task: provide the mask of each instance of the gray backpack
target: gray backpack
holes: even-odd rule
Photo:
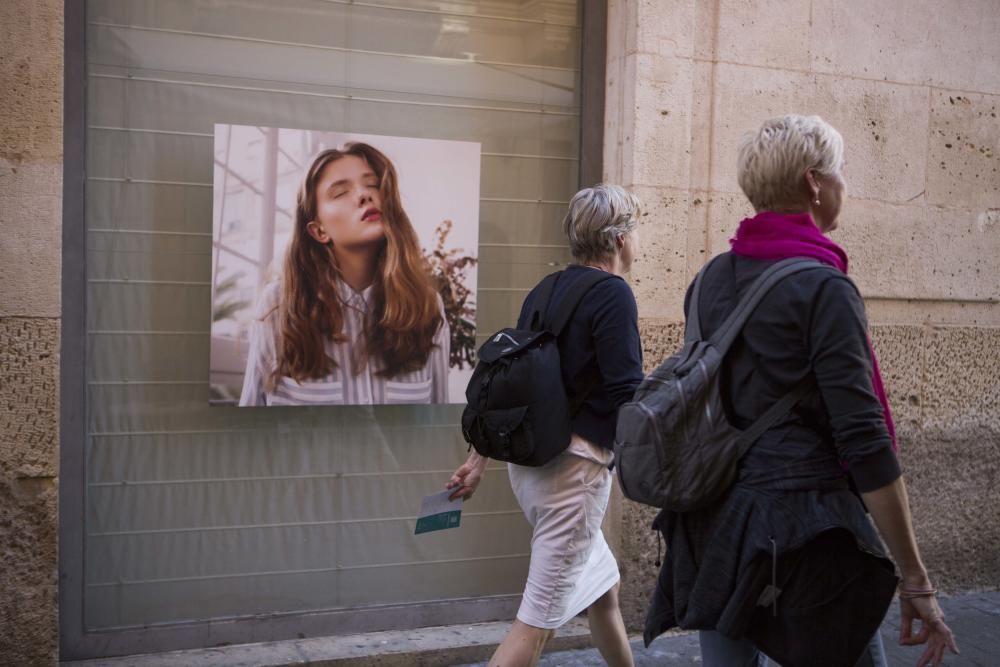
[[[690,300],[684,346],[643,380],[631,401],[620,408],[615,444],[615,462],[622,491],[631,500],[676,512],[684,512],[703,508],[720,499],[735,481],[739,461],[757,439],[789,412],[814,385],[811,375],[778,401],[745,431],[731,426],[725,415],[719,380],[724,357],[756,306],[774,285],[792,274],[826,265],[810,259],[792,258],[774,263],[757,279],[717,331],[707,340],[703,339],[698,309],[702,280],[715,261],[703,268],[696,278]]]

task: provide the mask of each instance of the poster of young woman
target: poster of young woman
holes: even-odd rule
[[[293,129],[219,124],[215,126],[210,373],[211,400],[214,405],[267,406],[461,403],[473,367],[479,207],[480,147],[477,143]]]

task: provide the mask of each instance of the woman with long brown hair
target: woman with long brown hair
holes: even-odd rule
[[[349,143],[342,149],[325,149],[314,159],[299,190],[292,234],[280,281],[264,288],[250,335],[250,348],[240,405],[447,403],[449,331],[441,299],[434,288],[413,227],[402,206],[395,167],[384,154],[366,143]]]

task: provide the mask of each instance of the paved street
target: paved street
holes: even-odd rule
[[[950,626],[955,633],[962,653],[958,656],[947,655],[944,664],[950,667],[1000,667],[1000,592],[968,594],[940,600]],[[700,666],[701,662],[696,633],[660,637],[646,650],[640,640],[634,641],[633,646],[637,667],[679,667]],[[890,667],[905,667],[915,665],[923,650],[916,647],[900,647],[897,642],[899,629],[898,606],[895,602],[881,629]],[[602,667],[605,663],[595,649],[549,653],[539,663],[540,667]],[[487,663],[474,663],[463,667],[482,667]]]

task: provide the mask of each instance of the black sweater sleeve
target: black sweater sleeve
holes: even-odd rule
[[[882,407],[873,389],[871,354],[863,302],[855,286],[845,277],[833,277],[823,282],[815,298],[808,326],[808,345],[811,363],[823,402],[828,412],[835,445],[841,458],[848,464],[857,487],[863,492],[874,490],[892,482],[900,475],[900,468],[892,447]]]
[[[643,378],[641,344],[638,332],[638,317],[636,301],[629,285],[623,280],[612,279],[599,284],[594,288],[592,328],[596,358],[605,390],[617,409],[631,399]]]

